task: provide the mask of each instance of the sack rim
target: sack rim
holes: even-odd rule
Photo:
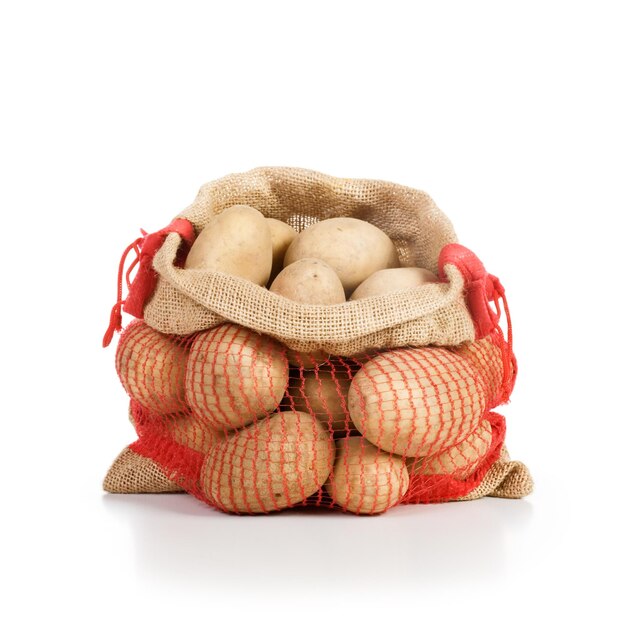
[[[261,333],[273,335],[273,324],[264,324],[264,315],[255,316],[254,323],[237,305],[236,299],[223,297],[223,293],[235,293],[245,289],[248,302],[257,311],[263,311],[270,305],[279,309],[283,320],[294,320],[287,331],[283,330],[281,334],[285,339],[304,341],[333,341],[339,339],[346,341],[423,318],[429,318],[454,303],[460,304],[466,316],[471,317],[463,296],[465,285],[464,277],[458,268],[451,263],[443,267],[447,281],[422,285],[407,290],[331,305],[310,305],[296,302],[243,278],[220,272],[179,268],[175,263],[178,250],[182,242],[181,235],[171,232],[153,259],[153,268],[161,278],[196,303],[228,321],[252,328]],[[359,325],[349,324],[357,315],[360,319],[367,318],[368,323]],[[204,299],[198,296],[199,290],[208,296]],[[376,313],[382,309],[386,310],[384,317]],[[336,326],[343,327],[338,334]]]

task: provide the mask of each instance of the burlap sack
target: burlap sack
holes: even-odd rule
[[[110,493],[171,493],[184,491],[175,482],[171,481],[153,461],[125,448],[116,459],[107,473],[103,485],[104,490]],[[488,471],[481,484],[467,495],[458,500],[473,500],[488,496],[516,499],[529,495],[533,489],[533,482],[529,472],[525,465],[518,461],[511,461],[506,448],[503,447],[499,458]]]
[[[326,307],[298,304],[243,279],[215,272],[182,269],[174,264],[182,240],[178,233],[170,233],[155,256],[153,266],[159,277],[154,293],[144,309],[144,319],[150,326],[164,333],[184,335],[215,326],[228,320],[275,338],[295,350],[302,352],[321,350],[333,354],[348,356],[376,348],[389,348],[410,345],[454,345],[475,339],[475,327],[464,298],[464,278],[456,266],[449,264],[443,268],[445,282],[425,285],[408,291]],[[298,231],[322,219],[341,216],[363,219],[384,230],[396,245],[402,266],[421,266],[437,272],[440,251],[447,244],[457,242],[452,225],[427,194],[393,183],[371,180],[342,179],[303,169],[266,167],[228,176],[203,186],[192,204],[177,217],[188,219],[198,233],[218,213],[235,204],[250,204],[265,215],[287,222]]]
[[[236,328],[255,338],[266,335],[299,352],[320,351],[347,358],[362,366],[378,352],[396,348],[440,345],[450,347],[464,359],[462,369],[446,378],[445,392],[459,400],[464,392],[484,395],[484,417],[490,426],[490,441],[479,466],[460,478],[453,471],[412,473],[401,503],[438,502],[494,496],[519,499],[532,491],[532,480],[524,464],[510,461],[504,447],[505,419],[490,410],[508,401],[515,379],[516,369],[509,312],[502,285],[471,251],[457,244],[451,224],[425,193],[382,181],[340,179],[307,170],[288,168],[259,168],[246,173],[228,176],[203,186],[194,202],[167,227],[129,245],[120,263],[118,297],[104,341],[107,346],[115,330],[121,329],[121,309],[145,320],[141,336],[150,344],[149,353],[138,349],[150,370],[138,369],[128,390],[136,409],[132,415],[139,439],[121,453],[107,474],[103,489],[112,493],[160,493],[185,491],[221,509],[247,513],[282,508],[277,502],[259,502],[258,508],[231,506],[202,487],[203,465],[212,452],[199,445],[206,416],[187,396],[187,376],[183,388],[165,372],[166,358],[157,356],[194,339],[194,334],[230,321],[224,328]],[[385,231],[397,247],[402,266],[420,266],[438,272],[441,281],[405,291],[331,306],[313,306],[296,303],[244,279],[216,272],[183,269],[182,260],[194,238],[218,213],[235,204],[247,204],[300,230],[320,220],[335,217],[362,218]],[[294,410],[306,379],[303,368],[286,371],[285,394],[253,420],[272,419],[272,411]],[[200,394],[200,404],[229,392],[233,408],[235,397],[246,392],[240,388],[241,370],[226,369],[216,378],[222,386],[206,387],[212,375],[190,394]],[[139,268],[126,300],[122,300],[121,283],[126,256],[131,249],[138,253]],[[424,371],[439,372],[443,351],[419,350],[422,359],[431,354],[432,362],[423,363]],[[319,483],[315,503],[321,506],[335,506]],[[327,407],[313,409],[315,419],[336,420]],[[188,413],[164,403],[171,391]],[[344,417],[347,390],[334,381],[338,394],[344,398],[339,416]],[[163,404],[146,409],[141,403],[150,401],[155,394]],[[254,466],[266,450],[250,449]],[[271,496],[284,496],[282,483],[269,491]],[[269,480],[269,469],[263,469],[254,480]],[[502,310],[506,314],[507,336],[499,323]],[[278,345],[280,363],[286,364],[285,347]],[[232,443],[236,439],[225,423],[219,422]],[[129,366],[133,348],[120,360]],[[302,488],[300,505],[310,504]],[[462,453],[455,463],[471,460]],[[227,474],[218,474],[218,482],[229,479]],[[467,444],[479,450],[479,440]],[[279,465],[272,473],[287,471]],[[288,440],[276,439],[279,448]],[[191,420],[179,420],[181,415],[191,416]],[[459,419],[472,416],[461,411]],[[170,335],[167,339],[151,329]]]

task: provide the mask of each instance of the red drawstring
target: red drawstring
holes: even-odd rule
[[[123,293],[123,282],[125,276],[127,288],[131,286],[130,274],[139,262],[140,251],[146,236],[146,232],[142,230],[142,237],[138,238],[125,249],[122,255],[118,269],[117,288],[117,299],[115,304],[111,310],[109,325],[103,338],[103,347],[107,347],[111,343],[114,333],[121,330],[122,324],[122,307],[125,301],[122,297]],[[131,250],[135,252],[136,256],[124,275],[124,268],[127,257]]]
[[[109,325],[103,339],[103,347],[107,347],[110,343],[115,332],[121,330],[122,318],[122,310],[140,319],[143,317],[143,307],[152,294],[156,285],[158,276],[152,265],[155,254],[159,250],[168,234],[174,232],[180,235],[184,243],[178,251],[175,263],[179,267],[183,265],[187,253],[195,238],[195,232],[192,223],[183,218],[176,218],[166,227],[154,233],[150,234],[141,229],[142,236],[128,246],[121,257],[118,273],[118,279],[117,300],[111,311]],[[124,268],[127,257],[131,250],[135,251],[136,257],[124,273]],[[127,297],[123,299],[123,284],[125,276],[128,292]],[[131,274],[138,264],[138,270],[131,281]]]

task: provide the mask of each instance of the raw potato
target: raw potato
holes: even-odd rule
[[[426,269],[413,267],[404,267],[379,270],[364,280],[351,295],[350,300],[354,300],[397,292],[414,288],[429,283],[438,281],[438,277],[433,273]]]
[[[282,295],[287,298],[304,304],[321,305],[327,305],[345,302],[345,296],[341,282],[332,268],[322,261],[315,259],[301,259],[283,269],[270,286],[270,291]],[[315,368],[329,360],[330,355],[323,351],[319,350],[308,353],[303,353],[292,350],[287,350],[287,357],[289,364],[295,367],[307,369]]]
[[[369,514],[381,513],[399,502],[407,491],[409,484],[409,474],[402,458],[379,450],[363,437],[350,437],[336,441],[337,448],[336,459],[332,475],[327,482],[326,487],[336,504],[354,513]]]
[[[287,349],[286,354],[289,364],[294,367],[304,369],[304,370],[316,368],[328,362],[330,358],[330,354],[320,350],[306,353]]]
[[[282,346],[272,339],[235,324],[225,324],[201,333],[196,336],[191,346],[185,383],[187,398],[193,412],[214,428],[223,427],[229,429],[244,426],[274,411],[281,401],[288,384],[288,365]]]
[[[501,349],[488,337],[479,340],[464,344],[451,348],[452,351],[467,359],[478,371],[484,382],[487,396],[487,404],[488,408],[495,408],[499,403],[502,389],[504,372]]]
[[[270,228],[265,218],[258,210],[246,205],[235,205],[225,210],[213,218],[199,234],[190,250],[184,268],[221,272],[244,278],[260,285],[266,285],[272,268],[272,244]]]
[[[249,513],[266,512],[285,508],[301,502],[319,490],[330,474],[335,456],[335,446],[326,429],[312,416],[307,413],[289,411],[276,414],[235,434],[214,446],[206,457],[200,476],[200,486],[207,499],[216,506],[230,512]]]
[[[283,268],[284,257],[287,249],[298,233],[290,226],[284,222],[274,218],[265,218],[270,230],[273,257],[271,275],[269,280],[270,284],[273,280]]]
[[[350,418],[348,410],[348,394],[352,377],[348,367],[335,364],[331,367],[321,368],[315,371],[306,371],[301,379],[296,379],[290,391],[294,407],[297,411],[304,411],[312,414],[326,426],[331,428],[333,432],[341,432],[355,428]]]
[[[285,256],[285,267],[303,258],[317,258],[322,260],[335,270],[341,281],[346,293],[350,293],[369,276],[378,270],[399,266],[398,254],[392,240],[381,230],[367,222],[353,218],[331,218],[312,225],[300,233],[289,247]]]
[[[165,418],[164,426],[174,441],[189,448],[206,455],[214,444],[224,439],[223,431],[217,431],[212,428],[204,421],[197,416],[191,413],[182,413],[171,417]]]
[[[349,411],[355,426],[371,443],[388,452],[410,457],[427,456],[432,455],[465,439],[477,426],[485,410],[485,391],[483,386],[475,383],[473,369],[463,358],[445,348],[402,348],[386,352],[365,363],[352,382],[349,393]]]
[[[185,399],[185,371],[188,355],[188,351],[185,345],[173,337],[157,332],[142,321],[135,321],[128,326],[121,336],[116,350],[116,369],[124,388],[129,396],[151,411],[157,414],[175,413],[187,410]]]
[[[492,429],[489,420],[483,420],[477,429],[462,442],[445,450],[437,455],[412,460],[407,458],[407,463],[411,474],[428,475],[439,474],[450,475],[459,480],[463,480],[470,476],[478,467],[489,451],[492,439]]]
[[[324,305],[339,304],[345,302],[345,296],[342,284],[334,270],[324,262],[318,259],[310,258],[305,258],[294,262],[281,271],[270,286],[270,291],[281,295],[289,299],[303,304]]]

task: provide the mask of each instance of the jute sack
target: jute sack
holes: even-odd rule
[[[158,275],[155,291],[143,310],[144,319],[152,327],[164,333],[186,335],[213,327],[227,320],[277,339],[292,349],[302,352],[322,351],[347,356],[378,348],[390,348],[408,345],[454,345],[475,339],[475,326],[464,297],[465,280],[459,268],[449,262],[441,268],[445,282],[425,285],[409,291],[325,307],[298,304],[243,279],[221,273],[181,269],[176,261],[184,242],[180,234],[171,232],[154,256],[153,267]],[[383,230],[397,246],[401,266],[417,266],[438,272],[441,248],[457,241],[452,225],[426,193],[388,182],[337,178],[305,169],[267,167],[228,176],[204,185],[191,205],[177,217],[190,222],[197,233],[219,213],[233,204],[249,204],[267,216],[285,221],[298,231],[320,220],[335,217],[352,217],[368,221]]]
[[[207,387],[202,373],[203,401],[197,406],[194,371],[166,355],[184,355],[192,341],[208,333],[226,334],[279,340],[275,363],[286,362],[285,347],[300,353],[321,351],[336,356],[332,369],[348,358],[355,372],[370,359],[400,349],[385,367],[404,366],[390,373],[409,381],[414,363],[402,356],[404,347],[418,348],[419,356],[411,352],[431,373],[418,384],[425,393],[432,375],[445,378],[444,391],[455,404],[465,394],[484,397],[483,429],[486,419],[491,435],[478,467],[462,452],[454,453],[439,445],[447,463],[463,461],[474,473],[450,474],[414,464],[402,503],[437,502],[492,496],[520,498],[532,491],[532,480],[524,464],[510,461],[504,448],[505,418],[491,410],[508,401],[516,375],[510,319],[504,291],[497,278],[487,273],[475,254],[458,244],[450,222],[425,193],[382,181],[339,179],[307,170],[288,168],[259,168],[246,173],[228,176],[203,186],[192,205],[176,217],[170,226],[134,242],[123,255],[119,273],[118,298],[104,342],[108,346],[114,331],[121,328],[121,308],[143,321],[144,327],[130,325],[125,332],[129,342],[138,337],[137,352],[121,350],[123,368],[135,359],[141,359],[127,390],[131,396],[131,418],[140,438],[121,452],[106,476],[104,489],[113,493],[163,493],[183,490],[219,508],[239,512],[267,511],[267,502],[235,504],[210,497],[203,489],[223,483],[227,492],[238,485],[235,473],[250,470],[242,459],[228,466],[233,476],[226,475],[220,463],[209,466],[211,483],[200,484],[214,447],[207,452],[187,427],[199,427],[204,410],[219,394],[218,385]],[[217,272],[183,269],[185,257],[196,235],[219,213],[234,204],[247,204],[300,230],[320,220],[335,217],[355,217],[370,222],[385,231],[398,249],[401,266],[423,266],[439,274],[440,281],[407,291],[330,306],[301,305],[243,279]],[[291,369],[284,399],[278,398],[246,428],[229,431],[225,425],[222,435],[240,450],[254,451],[255,464],[267,451],[250,432],[260,423],[286,424],[271,411],[287,416],[307,383],[304,370]],[[335,506],[332,473],[329,485],[307,497],[300,484],[301,505]],[[137,251],[139,267],[125,300],[121,298],[124,262],[131,249]],[[480,449],[480,440],[462,430],[467,441],[458,439],[459,450]],[[463,356],[462,372],[445,371],[443,364],[454,358],[447,351]],[[464,402],[457,426],[479,416]],[[292,440],[279,429],[270,444],[290,446]],[[229,395],[237,389],[245,368],[232,373]],[[336,419],[326,406],[315,411],[316,418]],[[506,314],[507,336],[500,326],[501,304]],[[332,448],[347,448],[331,431]],[[348,389],[341,387],[340,398],[345,413]],[[254,470],[254,480],[265,475],[263,463]],[[323,375],[323,367],[314,366],[314,377]],[[402,389],[386,400],[400,401]],[[298,431],[298,444],[306,444],[306,438]],[[285,483],[287,469],[278,471]],[[179,386],[186,370],[185,389]],[[233,408],[237,398],[229,396]],[[445,346],[439,352],[431,346]]]

